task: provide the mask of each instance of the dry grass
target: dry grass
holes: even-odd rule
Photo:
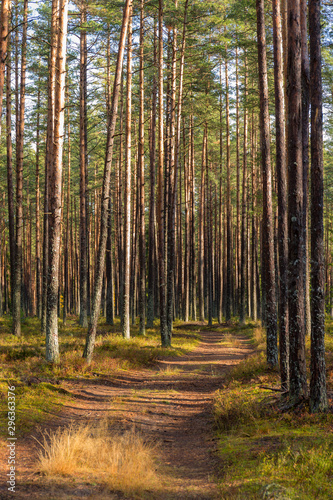
[[[223,336],[222,344],[233,348],[240,348],[242,344],[241,340],[231,333],[225,333]]]
[[[156,454],[156,446],[144,442],[141,436],[133,431],[127,431],[121,435],[110,432],[107,421],[104,421],[97,426],[87,425],[70,426],[45,435],[39,455],[39,462],[38,467],[40,472],[52,478],[58,476],[77,477],[93,479],[113,491],[121,491],[127,495],[136,495],[154,488],[158,483],[155,460]]]
[[[262,326],[257,326],[259,327],[254,328],[253,333],[253,338],[257,347],[261,347],[265,346],[266,339],[266,335],[265,330]]]
[[[169,365],[167,365],[162,367],[161,368],[159,372],[157,372],[158,377],[159,376],[171,376],[180,375],[182,372],[183,371],[179,368],[175,366]]]

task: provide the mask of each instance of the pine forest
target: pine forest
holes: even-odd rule
[[[0,402],[6,430],[0,432],[0,448],[4,453],[0,498],[75,498],[79,489],[86,498],[221,498],[239,499],[273,498],[332,499],[333,349],[333,4],[328,0],[1,0],[0,21]],[[31,467],[41,475],[31,483]],[[33,435],[34,446],[25,443]]]

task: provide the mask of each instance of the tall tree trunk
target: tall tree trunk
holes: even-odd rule
[[[138,192],[139,206],[139,271],[140,275],[139,288],[139,334],[145,335],[146,298],[146,249],[145,226],[145,185],[144,172],[145,168],[144,161],[144,0],[140,0],[140,58],[139,81],[139,104],[140,108],[139,113],[139,139],[138,162],[138,178],[139,188]]]
[[[220,120],[219,127],[219,160],[220,164],[219,179],[219,291],[218,314],[218,321],[220,324],[222,323],[223,287],[224,278],[223,273],[223,111],[222,88],[222,61],[220,58],[219,70],[220,84],[221,88],[220,92],[219,101]]]
[[[230,129],[229,106],[229,86],[228,65],[228,61],[226,57],[225,64],[225,74],[226,96],[226,151],[227,155],[226,160],[226,172],[227,176],[226,197],[226,275],[225,318],[227,322],[231,320],[231,304],[232,300],[231,296],[232,292],[232,232],[231,209],[231,179],[230,142]]]
[[[185,161],[185,151],[184,154],[184,181],[185,187],[184,191],[185,195],[185,238],[184,261],[184,321],[189,322],[190,300],[190,230],[190,197],[191,175],[191,160],[192,162],[191,153],[191,127],[189,127],[189,134],[188,157],[188,162]],[[184,142],[185,140],[185,127],[184,129]]]
[[[278,193],[278,227],[279,273],[280,277],[279,282],[279,305],[278,309],[279,315],[279,338],[280,362],[281,386],[283,390],[287,390],[289,385],[289,354],[288,299],[288,234],[287,189],[286,146],[285,128],[284,119],[285,114],[284,103],[284,90],[283,67],[282,40],[282,30],[280,6],[280,0],[273,0],[273,32],[274,54],[275,109],[276,131],[276,169]]]
[[[80,11],[80,21],[81,25],[80,36],[80,317],[79,322],[85,329],[88,325],[87,297],[88,291],[88,268],[87,255],[88,251],[87,244],[87,177],[86,173],[87,171],[87,35],[85,25],[87,19],[86,8],[86,0],[81,0]]]
[[[257,22],[258,52],[259,80],[260,106],[261,156],[262,168],[263,192],[263,248],[262,254],[265,259],[264,265],[265,273],[264,277],[265,287],[266,308],[265,315],[267,334],[267,365],[272,368],[276,366],[278,362],[277,341],[277,325],[276,308],[275,285],[274,244],[274,232],[272,198],[272,174],[271,169],[270,146],[269,115],[267,67],[266,42],[264,8],[264,0],[256,0]]]
[[[1,120],[2,114],[3,100],[4,84],[7,54],[8,39],[9,31],[9,23],[10,7],[11,3],[10,0],[3,0],[1,5],[0,18],[0,138],[1,136]]]
[[[239,119],[239,69],[238,48],[236,44],[235,56],[236,76],[236,226],[235,249],[235,284],[236,306],[237,311],[241,314],[241,299],[240,295],[241,281],[241,243],[240,230],[241,226],[240,217],[240,162],[239,154],[240,148]]]
[[[59,17],[56,66],[55,85],[54,116],[53,155],[53,160],[50,165],[49,178],[49,207],[50,211],[49,222],[49,246],[47,300],[46,331],[46,360],[54,363],[59,363],[58,328],[58,309],[59,275],[60,244],[61,232],[62,190],[62,162],[64,131],[65,84],[66,68],[66,49],[68,14],[68,0],[60,0],[59,5]]]
[[[171,342],[174,307],[173,300],[175,249],[175,235],[174,202],[176,194],[174,191],[175,173],[176,139],[176,133],[175,129],[176,123],[176,87],[177,45],[177,27],[173,27],[171,70],[170,78],[171,78],[170,92],[166,93],[170,95],[169,102],[169,114],[170,118],[169,125],[169,146],[168,155],[169,165],[167,186],[168,184],[168,199],[167,204],[168,208],[167,217],[167,298],[166,302],[167,306],[167,318],[168,334]],[[177,0],[175,0],[175,8],[178,8]]]
[[[310,408],[312,412],[326,410],[328,406],[326,388],[325,351],[325,299],[324,295],[325,283],[324,244],[323,209],[324,205],[323,190],[323,131],[322,108],[321,41],[320,31],[321,27],[320,10],[320,0],[309,0],[309,9],[310,51],[311,95],[311,228],[311,302],[312,306],[311,315],[311,371],[310,394]]]
[[[164,118],[163,101],[164,97],[163,80],[163,0],[159,0],[159,68],[158,91],[159,96],[158,109],[159,123],[158,128],[159,132],[158,143],[158,197],[157,210],[158,232],[159,277],[160,303],[160,327],[162,347],[168,347],[170,344],[167,328],[166,307],[166,294],[165,271],[165,236],[164,232],[165,218],[165,207],[163,201],[163,179],[164,157]]]
[[[308,187],[309,165],[309,117],[310,95],[310,74],[308,48],[307,0],[301,0],[300,7],[301,30],[302,74],[302,151],[303,173],[303,222],[304,266],[304,310],[305,332],[306,335],[311,333],[310,293],[309,278],[308,240]]]
[[[94,284],[94,291],[90,321],[86,341],[83,357],[87,358],[87,362],[91,363],[95,343],[97,324],[100,311],[101,297],[105,259],[108,221],[109,200],[110,192],[110,182],[112,158],[117,112],[122,70],[123,59],[128,25],[131,0],[127,0],[124,9],[121,33],[120,37],[116,68],[113,90],[111,110],[108,126],[107,142],[102,193],[100,236],[96,266],[96,270]]]
[[[24,15],[23,22],[22,45],[21,74],[20,100],[17,127],[18,134],[16,142],[16,227],[15,250],[14,282],[13,285],[13,334],[17,336],[21,336],[21,288],[22,284],[21,279],[22,265],[23,211],[23,159],[24,137],[25,101],[25,80],[26,74],[27,26],[28,0],[24,0]]]
[[[124,204],[124,280],[123,303],[123,320],[122,333],[124,338],[130,339],[130,287],[131,237],[131,131],[132,109],[132,18],[132,7],[131,5],[129,16],[130,18],[128,32],[127,57],[127,80],[126,101],[127,105],[126,110],[126,134],[125,157],[125,174],[124,185],[125,189]]]
[[[179,158],[182,106],[183,80],[185,49],[186,21],[188,0],[185,0],[184,15],[183,32],[180,67],[178,106],[177,120],[176,117],[176,88],[177,46],[177,28],[173,29],[172,71],[171,86],[171,121],[170,125],[171,135],[170,167],[169,180],[169,202],[168,225],[168,253],[167,290],[167,313],[168,333],[171,341],[173,316],[174,312],[174,294],[175,262],[175,229],[176,209],[178,170]],[[178,5],[177,0],[175,2],[176,9]]]
[[[300,12],[300,1],[296,0],[288,5],[288,155],[289,189],[288,193],[289,209],[288,219],[289,229],[289,282],[288,286],[289,304],[290,359],[290,397],[296,401],[305,396],[307,392],[305,354],[304,294],[304,250],[303,207],[303,175],[302,152],[302,101],[301,78],[301,35]]]
[[[8,201],[9,236],[10,262],[10,278],[11,300],[11,310],[13,307],[13,294],[14,274],[15,252],[15,219],[14,196],[13,178],[12,157],[12,138],[11,131],[12,133],[11,90],[11,64],[10,49],[9,49],[6,63],[6,131],[7,139],[6,137],[7,149],[7,179]]]
[[[242,214],[241,237],[241,250],[240,273],[240,323],[245,325],[245,304],[246,298],[245,294],[246,288],[246,226],[247,186],[247,137],[248,133],[247,104],[247,57],[245,53],[244,69],[245,73],[244,78],[244,132],[243,155],[243,172],[242,195]],[[239,222],[237,219],[237,227]],[[238,226],[237,231],[238,233]]]
[[[37,120],[36,143],[36,291],[37,313],[38,318],[41,318],[41,268],[40,245],[40,97],[41,93],[39,88],[38,90],[37,105]]]
[[[48,278],[49,260],[49,184],[50,166],[53,161],[54,127],[54,113],[55,85],[56,59],[57,49],[58,27],[59,0],[52,0],[52,6],[51,29],[51,43],[49,60],[48,99],[47,124],[46,149],[45,154],[45,179],[44,202],[44,208],[43,255],[42,308],[41,331],[46,334],[47,299]]]
[[[198,227],[198,284],[199,306],[199,320],[203,322],[205,318],[204,301],[204,193],[205,179],[204,172],[205,174],[206,151],[206,139],[207,127],[205,123],[203,136],[202,153],[201,175],[200,190],[199,218]]]
[[[114,283],[113,260],[112,237],[112,209],[111,196],[109,202],[108,225],[107,232],[106,255],[106,277],[107,281],[106,304],[106,323],[110,325],[114,325]]]
[[[155,283],[155,240],[155,224],[156,214],[155,191],[155,179],[156,145],[156,121],[157,99],[157,84],[155,70],[154,72],[153,78],[152,99],[152,105],[150,127],[150,199],[149,222],[149,233],[148,237],[149,241],[148,266],[148,289],[147,312],[147,328],[153,328],[154,314],[154,305],[155,299],[154,295]],[[157,66],[157,28],[155,18],[154,20],[154,71]]]
[[[66,220],[66,232],[64,254],[64,293],[63,316],[63,324],[66,325],[66,320],[67,314],[69,307],[69,295],[70,289],[69,282],[70,284],[69,275],[69,262],[70,230],[69,222],[70,208],[70,192],[71,170],[71,147],[70,124],[70,120],[69,107],[68,109],[68,157],[67,181]]]
[[[252,278],[251,287],[252,305],[253,317],[254,321],[257,321],[258,313],[258,307],[259,297],[257,291],[258,286],[257,279],[257,267],[258,269],[257,260],[258,255],[257,250],[258,243],[256,214],[257,200],[256,165],[255,131],[254,113],[252,109],[251,126],[251,136],[252,170],[252,265]]]

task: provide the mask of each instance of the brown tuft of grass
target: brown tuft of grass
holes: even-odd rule
[[[231,333],[225,333],[223,337],[222,344],[224,344],[228,346],[229,347],[236,348],[240,348],[242,344],[239,338]]]
[[[254,328],[253,333],[253,337],[255,344],[257,347],[261,347],[265,345],[266,341],[266,336],[265,329],[261,326],[257,326],[259,327]]]
[[[179,368],[178,367],[167,364],[168,365],[163,366],[157,374],[159,376],[173,376],[178,375],[182,373],[182,370]]]
[[[156,445],[145,443],[140,435],[133,430],[120,434],[111,433],[106,420],[95,427],[89,424],[71,425],[66,428],[59,428],[54,432],[44,434],[43,443],[39,443],[42,448],[39,453],[38,468],[40,472],[52,478],[59,476],[73,477],[78,475],[84,478],[90,478],[114,491],[120,491],[128,495],[136,495],[154,488],[158,483],[158,476],[156,470],[156,457],[157,449]]]

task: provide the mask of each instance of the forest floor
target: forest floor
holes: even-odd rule
[[[158,325],[147,331],[147,336],[139,336],[137,325],[131,329],[132,340],[121,339],[119,320],[113,327],[100,322],[93,362],[88,366],[82,358],[86,330],[78,326],[77,317],[71,317],[65,326],[60,322],[61,360],[60,365],[51,365],[45,361],[45,339],[37,319],[29,318],[23,324],[23,334],[19,339],[10,335],[10,318],[0,319],[0,416],[8,413],[8,386],[14,387],[16,406],[16,493],[8,493],[6,472],[2,474],[0,485],[0,499],[69,500],[79,498],[94,500],[148,499],[153,500],[191,499],[250,500],[331,500],[333,496],[333,321],[327,318],[326,329],[326,363],[329,409],[326,413],[310,414],[307,399],[294,408],[281,393],[278,370],[268,370],[265,358],[265,332],[259,323],[233,324],[175,323],[172,348],[161,349]],[[8,470],[7,422],[4,417],[0,430],[0,471]],[[307,367],[310,355],[310,339],[306,339]],[[54,444],[47,457],[48,443]]]
[[[195,350],[183,356],[160,358],[156,364],[149,368],[116,371],[112,377],[96,373],[94,378],[84,377],[61,380],[60,387],[71,397],[52,418],[46,420],[39,426],[17,440],[17,485],[15,495],[8,493],[4,482],[0,487],[0,498],[72,499],[77,498],[102,499],[135,498],[178,499],[206,499],[221,498],[216,480],[220,463],[217,453],[217,438],[214,432],[213,400],[215,392],[223,386],[227,372],[253,351],[249,338],[243,335],[229,335],[227,343],[223,342],[227,328],[208,331],[206,326],[200,333],[201,341]],[[130,495],[105,490],[97,483],[91,484],[77,476],[68,478],[48,479],[39,473],[37,465],[39,445],[36,439],[42,442],[42,435],[54,431],[60,426],[68,426],[73,422],[95,422],[107,418],[113,429],[120,433],[131,429],[140,434],[146,442],[156,443],[157,463],[159,481],[154,491]],[[200,325],[186,324],[179,334],[175,328],[175,337],[188,335],[183,331],[199,330]]]

